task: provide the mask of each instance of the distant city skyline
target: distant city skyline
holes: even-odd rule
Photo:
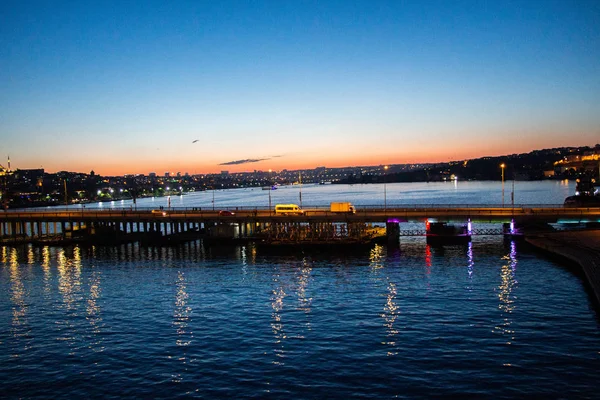
[[[7,1],[0,5],[0,165],[10,155],[13,169],[43,168],[51,172],[66,170],[111,175],[187,172],[191,174],[313,168],[441,162],[526,152],[546,148],[595,145],[600,137],[600,3],[596,1],[451,2],[441,1],[309,1],[305,2],[235,1],[209,2],[79,2]]]

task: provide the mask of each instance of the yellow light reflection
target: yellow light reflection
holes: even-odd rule
[[[387,278],[382,271],[384,260],[384,250],[383,246],[377,245],[371,250],[370,257],[370,266],[376,277],[377,281],[381,282],[381,287],[386,289],[386,301],[383,307],[383,311],[380,315],[384,321],[383,324],[386,329],[386,340],[382,343],[388,347],[387,356],[393,356],[399,354],[396,348],[397,344],[395,336],[400,332],[396,327],[396,320],[399,314],[399,307],[396,302],[397,290],[396,285]]]
[[[74,251],[73,258],[71,261],[67,256],[64,249],[61,249],[58,254],[57,261],[58,276],[59,280],[58,289],[62,296],[65,307],[69,310],[73,309],[77,300],[77,294],[81,287],[81,267],[80,248],[75,246]]]
[[[515,308],[515,301],[516,297],[512,294],[518,283],[515,277],[515,273],[517,264],[517,257],[516,244],[512,240],[509,254],[503,257],[503,260],[508,262],[501,267],[501,282],[499,286],[499,291],[498,295],[499,301],[499,309],[502,313],[502,320],[500,324],[495,327],[494,332],[508,337],[506,344],[512,344],[515,338],[515,331],[511,329],[512,320],[511,315]]]
[[[13,304],[12,315],[12,335],[15,341],[18,341],[29,336],[29,329],[26,327],[27,323],[27,308],[25,287],[23,283],[19,266],[17,250],[13,248],[10,252],[9,259],[9,264],[11,288],[10,298]],[[11,354],[12,357],[18,357],[22,354]],[[27,344],[25,343],[23,350],[27,350]]]
[[[27,262],[29,265],[33,265],[35,262],[35,257],[32,246],[30,246],[28,247],[27,256]]]
[[[256,264],[257,253],[257,249],[255,245],[254,244],[251,248],[251,262],[252,264]]]
[[[305,257],[302,261],[302,266],[300,269],[300,273],[298,277],[298,284],[297,293],[298,299],[300,304],[298,308],[307,314],[311,312],[312,297],[307,297],[306,290],[309,284],[311,277],[312,266],[308,260]],[[309,330],[310,330],[310,323],[306,323]]]
[[[382,262],[384,254],[383,250],[383,246],[376,244],[373,249],[371,249],[369,258],[370,262],[370,267],[373,269],[377,269],[382,268]]]
[[[58,284],[58,290],[62,297],[63,302],[62,306],[65,310],[65,315],[63,319],[55,321],[60,327],[61,336],[56,339],[68,342],[71,349],[70,355],[74,355],[77,351],[74,345],[76,338],[73,334],[79,332],[72,327],[74,317],[79,316],[79,309],[82,305],[81,298],[81,261],[80,248],[76,246],[73,250],[73,259],[68,258],[64,249],[60,249],[57,256]]]
[[[41,266],[43,270],[44,274],[44,291],[49,294],[51,290],[50,285],[51,278],[50,263],[51,258],[50,255],[50,251],[48,246],[44,246],[42,250],[42,261]]]
[[[384,325],[387,331],[387,341],[383,343],[391,348],[387,352],[387,356],[393,356],[399,354],[396,348],[397,344],[395,337],[399,332],[395,325],[396,320],[399,314],[399,307],[396,302],[397,291],[396,286],[393,282],[388,282],[387,291],[386,302],[384,306],[384,311],[381,317],[385,320]]]

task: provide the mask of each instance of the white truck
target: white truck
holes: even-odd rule
[[[330,205],[330,210],[331,212],[340,213],[350,213],[354,214],[356,211],[355,207],[349,202],[332,202]]]

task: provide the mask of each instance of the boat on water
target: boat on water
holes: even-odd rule
[[[277,186],[275,185],[271,186],[264,186],[263,185],[262,190],[276,190],[277,188]]]
[[[583,178],[577,179],[576,191],[575,195],[567,197],[564,202],[564,207],[600,207],[600,191],[595,188],[595,180],[592,178],[585,177]]]

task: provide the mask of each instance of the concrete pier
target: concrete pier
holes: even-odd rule
[[[600,230],[587,230],[585,231],[550,232],[527,237],[525,240],[532,245],[548,252],[556,254],[575,262],[581,266],[590,285],[594,292],[600,305]]]

